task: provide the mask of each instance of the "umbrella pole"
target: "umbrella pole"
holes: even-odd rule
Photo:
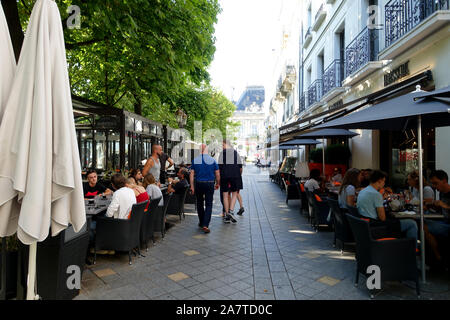
[[[29,250],[29,255],[28,274],[27,295],[26,299],[29,300],[37,300],[38,298],[39,297],[35,294],[36,272],[36,266],[37,246],[37,242],[35,242],[30,245]]]
[[[325,178],[326,181],[325,166],[325,137],[323,137],[322,142],[323,147],[322,148],[323,164],[323,175]]]
[[[422,144],[422,119],[420,114],[418,117],[418,143],[419,155],[418,153],[419,159],[419,192],[420,198],[419,196],[420,204],[420,224],[421,258],[421,265],[422,279],[423,283],[426,283],[425,257],[425,247],[424,224],[424,219],[423,196],[423,167]]]

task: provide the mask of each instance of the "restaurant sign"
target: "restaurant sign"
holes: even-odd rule
[[[410,74],[409,67],[409,61],[407,61],[396,68],[389,73],[385,75],[384,76],[384,85],[385,87]]]

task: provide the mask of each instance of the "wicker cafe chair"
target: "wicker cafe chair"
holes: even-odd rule
[[[148,241],[150,238],[154,241],[152,242],[155,243],[154,236],[154,221],[155,223],[154,215],[156,214],[156,210],[159,203],[162,197],[160,197],[152,200],[149,205],[147,209],[145,212],[141,226],[140,239],[140,244],[145,243],[146,249],[147,252],[148,250]]]
[[[284,181],[286,192],[286,204],[288,204],[288,200],[296,200],[301,199],[299,191],[298,183],[294,177],[291,176],[293,175],[288,175],[287,179]]]
[[[339,202],[333,199],[327,199],[328,203],[332,211],[332,215],[334,220],[334,247],[338,239],[341,244],[341,254],[345,249],[345,243],[355,243],[354,238],[351,229],[344,212],[339,206]]]
[[[128,252],[130,265],[132,264],[131,253],[134,248],[138,248],[138,252],[140,255],[139,245],[142,221],[145,213],[144,211],[149,201],[146,201],[132,206],[131,215],[131,219],[116,219],[108,217],[98,217],[97,220],[96,232],[94,250],[94,265],[96,261],[97,250],[111,250]]]
[[[157,206],[154,217],[154,232],[160,232],[163,239],[165,236],[165,230],[166,232],[165,223],[165,219],[167,212],[167,210],[172,200],[173,195],[171,194],[166,193],[163,195],[164,201],[164,205],[162,206]]]
[[[300,207],[300,212],[303,216],[306,213],[308,216],[309,219],[309,208],[308,201],[306,193],[304,186],[305,185],[300,182],[297,182],[296,186],[300,195],[301,204]]]
[[[313,226],[317,233],[319,230],[319,226],[325,226],[325,225],[329,227],[332,225],[332,220],[328,221],[328,217],[330,214],[330,207],[328,204],[324,195],[320,195],[316,193],[313,193],[311,197],[313,205]]]
[[[184,208],[185,200],[190,186],[186,186],[181,194],[173,194],[170,202],[167,208],[167,210],[166,214],[174,215],[178,215],[180,219],[180,221],[185,218],[184,212]]]
[[[381,273],[381,281],[401,281],[410,280],[415,281],[417,294],[420,298],[419,273],[416,264],[416,244],[414,239],[407,238],[403,239],[389,238],[374,240],[370,231],[369,222],[349,214],[346,214],[347,218],[355,238],[356,242],[356,261],[357,265],[355,279],[355,287],[359,282],[359,273],[366,275],[368,266],[379,266]],[[371,299],[375,295],[370,291]]]

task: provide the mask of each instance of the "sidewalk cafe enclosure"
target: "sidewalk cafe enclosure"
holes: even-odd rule
[[[94,168],[100,171],[110,171],[127,170],[138,167],[144,164],[146,159],[150,156],[152,145],[161,144],[166,152],[170,153],[175,144],[171,139],[173,129],[162,124],[133,113],[78,97],[72,96],[73,108],[82,168],[83,172],[89,168]]]

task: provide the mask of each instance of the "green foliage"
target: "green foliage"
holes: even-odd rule
[[[218,0],[56,0],[62,16],[72,91],[76,95],[105,104],[135,112],[173,127],[177,127],[174,113],[178,107],[183,108],[189,116],[187,129],[193,129],[193,120],[203,120],[204,129],[219,126],[219,130],[225,130],[226,120],[234,111],[232,103],[222,95],[209,87],[209,76],[207,69],[213,58],[215,51],[214,25],[217,21],[217,16],[220,11]],[[66,21],[69,16],[66,9],[73,4],[79,6],[81,15],[81,29],[68,29]],[[27,25],[35,0],[21,0],[18,4],[19,13],[23,28]]]
[[[17,252],[18,250],[19,245],[19,241],[16,234],[13,234],[15,235],[6,238],[6,251],[9,252]],[[2,244],[0,241],[0,251],[2,247]]]
[[[322,163],[323,159],[322,150],[322,148],[318,148],[310,150],[310,152],[309,156],[310,162],[317,163]]]
[[[346,145],[338,144],[334,144],[336,145],[331,145],[326,148],[325,153],[326,162],[332,164],[341,164],[348,165],[348,162],[351,156],[351,152],[348,146]]]
[[[351,156],[351,152],[348,146],[340,144],[336,144],[328,146],[325,150],[325,160],[326,164],[343,164],[347,165],[349,160]],[[322,148],[318,148],[310,151],[309,157],[311,162],[316,163],[322,163]]]

